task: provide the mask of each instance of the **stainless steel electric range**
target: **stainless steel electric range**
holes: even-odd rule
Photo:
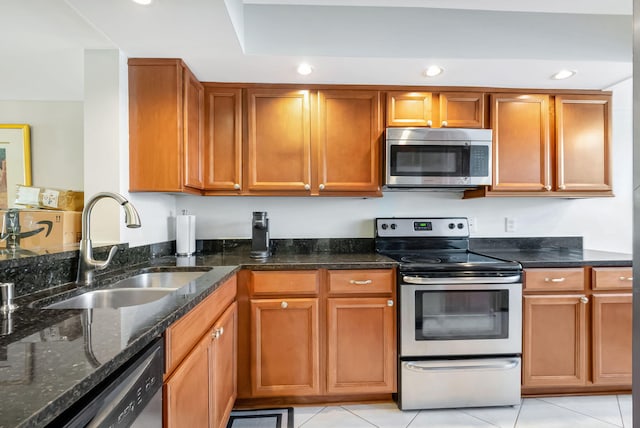
[[[469,250],[469,227],[466,217],[450,218],[377,218],[375,222],[376,233],[375,242],[376,251],[398,261],[398,357],[398,405],[402,410],[415,409],[516,405],[520,403],[522,300],[522,268],[519,263],[485,256]]]

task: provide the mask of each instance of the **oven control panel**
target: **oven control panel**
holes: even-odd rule
[[[375,219],[376,237],[469,237],[469,232],[468,219],[464,217],[448,217],[446,218],[379,218]]]

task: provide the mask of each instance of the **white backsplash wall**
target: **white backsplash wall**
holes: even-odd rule
[[[250,238],[252,211],[268,211],[271,238],[373,237],[373,218],[388,216],[457,216],[472,217],[477,220],[477,230],[471,236],[480,237],[584,236],[584,248],[631,253],[632,246],[632,142],[631,79],[613,87],[613,181],[615,198],[568,199],[546,198],[493,198],[461,199],[461,193],[441,192],[386,192],[382,198],[262,197],[214,197],[176,196],[176,207],[178,212],[184,209],[197,216],[196,227],[196,239]],[[505,232],[505,217],[515,218],[516,232]]]

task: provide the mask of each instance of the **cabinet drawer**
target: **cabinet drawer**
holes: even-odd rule
[[[393,290],[393,270],[389,269],[372,270],[328,270],[329,280],[329,293],[335,293],[390,294]]]
[[[524,289],[527,291],[565,291],[569,290],[576,291],[583,291],[585,287],[585,273],[584,268],[567,268],[545,269],[525,269],[525,276]]]
[[[263,296],[284,294],[291,295],[314,295],[318,294],[319,286],[319,272],[315,270],[309,271],[251,271],[250,293],[254,296]]]
[[[631,267],[594,267],[592,270],[592,290],[608,290],[631,289],[633,284],[632,269]]]
[[[165,333],[165,351],[166,355],[165,359],[166,363],[165,376],[169,376],[172,372],[229,305],[236,299],[237,282],[235,275],[227,281],[188,313],[175,323],[168,328]]]

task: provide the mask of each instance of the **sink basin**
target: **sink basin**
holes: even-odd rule
[[[176,289],[181,287],[198,278],[206,273],[201,271],[165,271],[161,272],[155,272],[141,273],[118,281],[110,285],[109,288],[140,288],[145,289],[149,288],[160,289],[169,288]]]
[[[121,288],[103,289],[91,291],[45,306],[45,309],[82,309],[105,308],[115,308],[145,304],[158,300],[179,288]]]
[[[31,303],[33,307],[41,307],[45,309],[80,309],[103,308],[116,308],[146,304],[160,299],[165,296],[178,290],[189,292],[188,284],[209,272],[211,268],[182,269],[157,267],[111,283],[107,282],[102,288],[89,291],[54,303],[42,305],[38,302]]]

